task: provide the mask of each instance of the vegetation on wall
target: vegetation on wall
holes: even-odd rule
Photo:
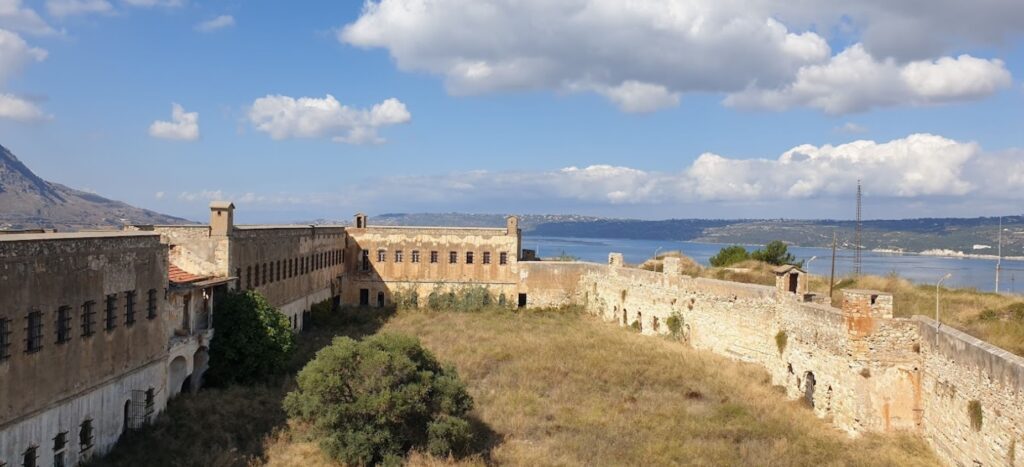
[[[453,367],[443,367],[431,353],[423,348],[416,338],[394,334],[381,334],[359,341],[346,337],[336,338],[332,344],[319,351],[316,356],[297,376],[298,388],[287,395],[283,405],[290,416],[311,424],[323,450],[330,456],[351,465],[375,465],[383,462],[396,463],[413,448],[423,448],[436,457],[464,453],[472,437],[469,421],[465,417],[473,406],[473,401]]]
[[[983,423],[983,415],[981,403],[977,400],[971,400],[968,404],[968,413],[970,420],[971,427],[976,431],[980,431]]]
[[[495,297],[487,287],[481,285],[465,286],[446,286],[442,284],[437,284],[428,296],[426,305],[428,309],[435,311],[450,311],[469,312],[486,310],[498,308],[502,309],[511,306],[510,302],[502,293]]]
[[[785,330],[780,330],[775,337],[775,341],[780,357],[784,352],[788,343],[788,335]]]
[[[684,321],[682,314],[675,310],[666,320],[666,325],[669,330],[669,334],[673,339],[677,339],[681,338]]]
[[[213,385],[244,384],[261,380],[284,369],[295,346],[295,338],[288,318],[268,303],[262,295],[255,291],[232,292],[227,293],[216,305],[213,322],[216,331],[210,345],[210,368],[206,380]]]

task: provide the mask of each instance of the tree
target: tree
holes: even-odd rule
[[[769,243],[762,249],[754,251],[751,255],[753,259],[774,265],[795,264],[795,257],[789,253],[787,245],[781,241],[776,240]]]
[[[270,375],[282,371],[295,347],[295,338],[288,318],[270,305],[262,295],[254,291],[228,292],[223,299],[217,302],[214,314],[214,325],[215,333],[210,345],[210,381],[214,384],[246,384],[260,381]]]
[[[717,254],[709,259],[710,264],[715,267],[725,267],[750,259],[750,255],[744,247],[739,245],[735,245],[722,248]]]
[[[406,454],[410,449],[420,447],[437,456],[465,453],[472,438],[471,428],[466,416],[473,406],[473,401],[453,367],[444,367],[413,337],[383,334],[371,336],[359,342],[346,337],[336,338],[332,344],[320,350],[298,375],[298,388],[285,396],[284,407],[290,416],[311,424],[325,452],[332,457],[350,465],[367,465],[393,461]]]

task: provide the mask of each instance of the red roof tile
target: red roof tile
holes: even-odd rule
[[[168,276],[169,282],[182,284],[194,282],[202,280],[210,276],[198,276],[187,272],[172,264],[170,264],[168,272]]]

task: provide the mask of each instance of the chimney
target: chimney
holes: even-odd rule
[[[215,201],[210,203],[210,236],[230,236],[233,229],[233,212],[235,207],[232,202],[224,201]]]
[[[513,236],[518,235],[519,231],[518,224],[518,216],[508,216],[506,219],[506,235]]]

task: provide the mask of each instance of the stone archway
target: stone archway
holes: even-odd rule
[[[178,356],[171,361],[168,370],[168,387],[170,392],[169,396],[172,397],[178,394],[180,391],[182,384],[188,376],[188,362],[184,356]]]
[[[200,347],[193,356],[193,370],[191,380],[191,390],[193,393],[198,391],[202,387],[204,374],[208,368],[209,358],[209,353],[207,347]]]

